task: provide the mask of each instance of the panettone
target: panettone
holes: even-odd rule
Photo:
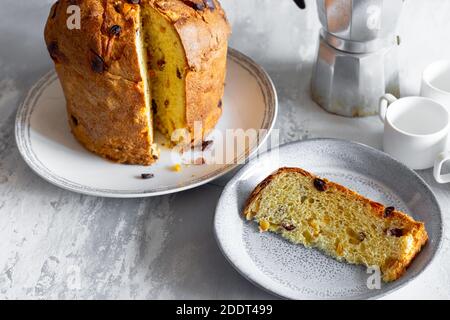
[[[378,266],[383,275],[383,281],[394,281],[402,275],[426,242],[428,237],[423,223],[414,221],[411,217],[391,207],[385,207],[362,196],[340,185],[317,177],[301,169],[295,168],[281,168],[258,185],[251,195],[244,210],[244,214],[248,220],[257,220],[261,231],[270,231],[281,234],[285,238],[294,243],[317,248],[338,260],[342,260],[355,264],[362,264],[369,267]]]
[[[192,140],[195,124],[199,122],[203,131],[198,134],[206,134],[215,126],[221,114],[226,68],[227,46],[230,29],[225,14],[217,0],[59,0],[52,7],[45,30],[45,38],[50,55],[54,62],[66,98],[69,123],[75,137],[88,149],[106,158],[122,163],[149,165],[158,159],[158,148],[154,141],[154,126],[170,138],[176,137]],[[80,9],[80,29],[67,27],[73,5]],[[177,133],[177,129],[184,130],[185,135]]]

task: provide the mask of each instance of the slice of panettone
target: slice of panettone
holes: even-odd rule
[[[372,201],[338,184],[319,178],[308,172],[298,168],[281,168],[258,185],[250,196],[243,213],[247,219],[257,221],[262,232],[271,231],[279,234],[293,243],[317,248],[340,261],[364,265],[368,267],[378,266],[383,274],[383,280],[387,282],[399,279],[428,239],[424,224],[416,221],[404,213]]]

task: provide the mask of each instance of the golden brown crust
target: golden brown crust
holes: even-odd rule
[[[54,56],[55,66],[65,94],[70,126],[75,137],[88,149],[102,156],[117,162],[124,163],[149,165],[155,161],[151,152],[152,142],[152,131],[148,124],[149,111],[145,102],[143,77],[139,68],[138,55],[135,43],[137,38],[139,6],[130,5],[122,1],[86,1],[60,0],[51,12],[45,31],[45,39],[48,47],[53,46],[57,47]],[[75,3],[81,8],[81,30],[69,30],[66,24],[68,19],[67,8]],[[109,30],[116,25],[120,26],[120,32],[117,36]]]
[[[70,126],[74,135],[87,149],[114,161],[124,163],[149,165],[155,161],[156,156],[152,149],[153,141],[153,128],[149,125],[150,107],[146,105],[144,90],[144,75],[140,69],[136,44],[138,39],[140,5],[129,4],[127,0],[60,0],[52,7],[45,29],[45,39],[62,85],[66,99]],[[146,4],[153,5],[173,23],[184,46],[189,67],[186,78],[186,117],[189,129],[193,131],[194,121],[203,121],[204,131],[210,131],[216,124],[221,114],[219,102],[223,95],[223,87],[226,69],[226,53],[229,28],[225,15],[218,2],[214,0],[214,10],[207,9],[198,12],[187,5],[184,0],[142,0],[141,5]],[[67,28],[67,7],[75,4],[81,8],[81,30]],[[112,30],[117,25],[120,29]]]
[[[258,199],[264,189],[277,177],[285,173],[295,173],[300,174],[313,180],[318,178],[324,181],[329,188],[333,187],[339,191],[351,197],[356,200],[370,205],[372,209],[371,213],[388,221],[394,221],[408,227],[408,231],[412,234],[413,238],[414,248],[408,255],[402,257],[402,259],[393,261],[388,266],[382,266],[383,278],[386,281],[392,281],[397,279],[402,276],[416,255],[420,252],[422,247],[428,241],[428,236],[423,223],[416,221],[406,214],[400,211],[394,210],[390,212],[389,216],[385,216],[386,207],[381,204],[364,197],[353,191],[343,186],[316,176],[300,168],[291,168],[285,167],[279,169],[270,175],[260,183],[256,187],[248,198],[243,211],[244,216],[248,218],[252,215],[250,208],[252,203]]]

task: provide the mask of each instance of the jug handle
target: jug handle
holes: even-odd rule
[[[380,120],[384,123],[387,111],[388,108],[390,104],[394,103],[397,99],[396,97],[391,94],[386,94],[380,98],[379,103],[379,116]]]
[[[444,152],[439,155],[435,162],[434,170],[433,173],[436,181],[441,184],[450,182],[450,174],[441,174],[442,168],[445,162],[449,160],[450,160],[450,152]]]

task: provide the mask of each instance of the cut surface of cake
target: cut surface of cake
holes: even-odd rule
[[[155,127],[164,134],[175,144],[182,138],[193,141],[196,122],[200,123],[202,130],[198,135],[203,136],[213,129],[221,115],[226,71],[227,47],[230,28],[224,12],[217,0],[142,0],[138,1],[122,0],[59,0],[53,5],[45,29],[45,38],[48,50],[54,62],[66,99],[69,124],[74,135],[81,144],[91,151],[116,162],[133,164],[150,165],[158,159],[158,147],[153,139]],[[68,22],[74,5],[78,6],[80,15],[80,28],[69,28]],[[185,135],[173,134],[179,130],[183,131]]]
[[[385,282],[393,281],[401,277],[414,258],[428,239],[424,224],[416,221],[404,213],[370,200],[340,185],[318,177],[299,168],[281,168],[261,182],[250,195],[244,210],[244,214],[247,220],[255,220],[258,224],[261,232],[269,231],[277,233],[293,243],[316,248],[340,261],[372,267],[379,267]]]

